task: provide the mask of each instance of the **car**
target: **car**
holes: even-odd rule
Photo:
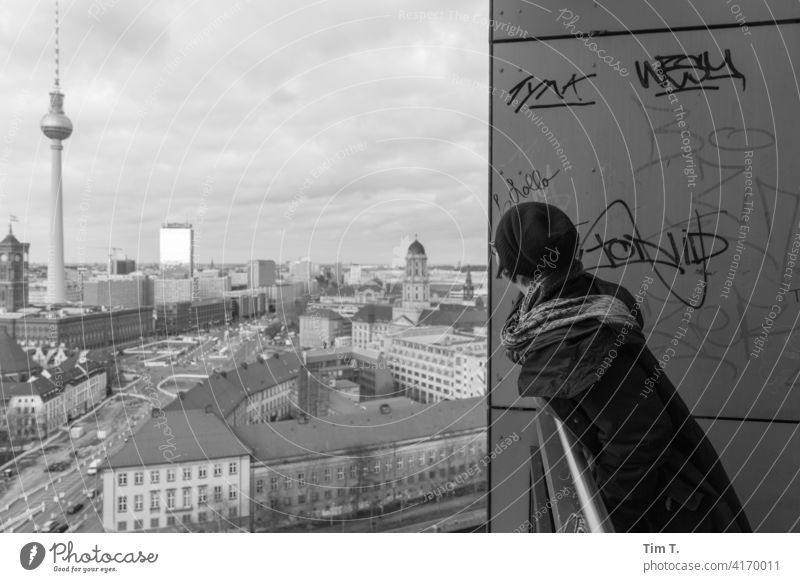
[[[44,522],[40,529],[45,532],[50,532],[55,525],[57,524],[56,520],[52,519],[51,519]]]
[[[97,495],[97,489],[93,488],[89,488],[89,489],[85,491],[87,498],[92,499]]]
[[[63,533],[69,530],[69,525],[66,523],[59,523],[54,526],[54,527],[50,529],[50,533]]]
[[[76,502],[67,509],[67,514],[71,514],[70,515],[78,513],[84,507],[83,503],[79,502]]]

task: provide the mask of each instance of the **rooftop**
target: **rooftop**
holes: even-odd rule
[[[165,406],[166,411],[204,409],[208,404],[224,418],[230,414],[239,404],[252,395],[297,377],[300,369],[300,360],[294,353],[280,353],[277,357],[267,358],[264,363],[258,362],[222,374],[214,374]]]
[[[38,371],[42,368],[32,360],[15,340],[7,333],[5,329],[0,329],[0,376],[9,374],[30,373]]]
[[[343,451],[355,453],[366,448],[389,445],[398,442],[422,442],[436,439],[448,434],[486,428],[486,414],[483,397],[446,401],[425,405],[416,403],[406,406],[390,406],[385,414],[380,412],[380,408],[320,419],[310,419],[304,424],[295,419],[268,424],[248,425],[232,428],[238,437],[252,449],[256,459],[265,462],[310,455],[338,454]]]
[[[116,453],[107,460],[105,467],[115,468],[151,466],[176,462],[180,463],[246,455],[250,452],[220,419],[214,414],[199,410],[173,411],[163,411],[163,416],[152,418]],[[170,455],[165,454],[169,449]]]
[[[393,318],[393,310],[391,305],[373,304],[368,304],[359,309],[359,311],[353,316],[352,320],[356,321],[372,323],[377,322],[390,322]]]

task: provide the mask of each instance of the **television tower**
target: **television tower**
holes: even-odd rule
[[[50,243],[48,269],[47,303],[51,304],[66,302],[66,289],[64,255],[62,168],[61,153],[63,149],[62,141],[70,137],[73,129],[72,121],[63,112],[64,95],[61,93],[59,75],[59,23],[58,0],[55,4],[55,80],[53,89],[50,93],[50,104],[49,111],[41,120],[40,127],[45,136],[51,140],[51,203],[50,226]]]

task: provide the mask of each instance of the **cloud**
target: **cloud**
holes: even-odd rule
[[[425,2],[403,2],[402,7],[364,1],[285,3],[236,2],[224,4],[208,2],[104,2],[105,11],[90,15],[91,5],[73,1],[62,6],[62,84],[75,132],[65,144],[65,235],[68,262],[77,260],[78,225],[84,226],[91,241],[84,251],[87,260],[103,262],[109,242],[143,263],[157,260],[157,230],[162,221],[190,219],[201,231],[200,260],[239,262],[254,257],[284,260],[308,254],[316,261],[388,262],[400,234],[418,232],[434,262],[484,262],[486,230],[487,94],[453,82],[454,77],[487,82],[488,64],[485,2],[449,2],[437,7],[438,16],[412,20],[407,14],[431,9]],[[0,205],[21,219],[18,229],[30,244],[33,261],[46,260],[49,193],[49,147],[38,126],[52,81],[52,16],[47,5],[12,0],[1,8],[21,26],[19,36],[3,34],[0,44],[7,56],[0,82],[0,141],[13,133],[6,157],[0,157]],[[302,200],[288,222],[284,214],[299,195]]]

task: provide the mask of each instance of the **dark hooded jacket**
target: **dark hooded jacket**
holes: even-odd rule
[[[518,382],[521,396],[543,397],[555,413],[589,453],[595,478],[616,531],[649,532],[750,532],[750,526],[735,492],[715,450],[649,349],[641,336],[593,320],[551,331],[555,341],[543,341],[544,348],[531,353],[523,363]],[[581,297],[587,295],[612,295],[624,302],[642,321],[633,296],[625,288],[585,273],[544,294],[539,300]]]

